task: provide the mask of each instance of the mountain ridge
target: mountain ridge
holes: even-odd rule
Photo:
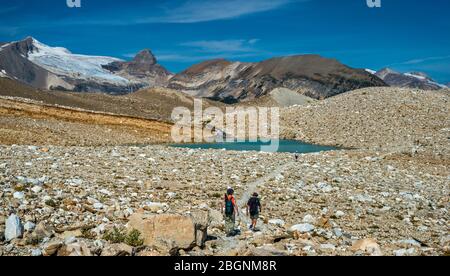
[[[426,90],[436,90],[448,88],[448,86],[439,83],[434,80],[426,74],[422,72],[410,72],[402,73],[394,70],[390,68],[384,68],[380,70],[372,73],[377,76],[384,81],[390,86],[394,87],[409,88],[416,88]]]
[[[194,65],[170,79],[169,88],[176,89],[195,96],[205,97],[230,103],[254,99],[265,95],[276,88],[286,88],[316,99],[326,98],[355,89],[373,86],[387,86],[382,80],[360,69],[355,69],[347,66],[334,59],[325,58],[318,55],[294,55],[296,56],[277,57],[253,63],[233,62],[220,59],[202,62]]]
[[[0,71],[4,70],[9,76],[40,89],[56,90],[80,92],[103,92],[109,94],[125,94],[136,91],[142,88],[159,86],[170,77],[170,73],[164,68],[158,64],[150,52],[146,54],[141,53],[133,61],[127,62],[116,58],[101,56],[92,56],[73,54],[65,48],[48,46],[31,37],[22,40],[3,44],[0,49]],[[118,64],[125,67],[119,72],[112,72],[102,67],[110,64]],[[148,63],[145,67],[142,63]]]
[[[368,87],[394,86],[436,90],[447,87],[436,82],[422,72],[400,73],[388,68],[377,71],[349,67],[335,59],[312,54],[275,57],[257,62],[243,62],[220,59],[207,60],[193,65],[174,75],[161,65],[150,49],[145,49],[138,52],[132,60],[127,61],[113,57],[101,56],[93,56],[74,54],[65,48],[48,46],[31,37],[24,38],[24,40],[0,44],[0,77],[9,77],[39,89],[79,92],[98,92],[115,95],[120,94],[128,94],[146,88],[162,87],[186,93],[191,96],[210,99],[227,103],[233,103],[249,101],[263,96],[278,88],[284,88],[314,99],[323,99],[353,90]]]

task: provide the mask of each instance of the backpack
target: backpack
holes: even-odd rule
[[[234,197],[230,197],[230,199],[226,194],[225,199],[225,213],[228,217],[229,216],[233,215],[234,211],[234,207],[232,199]]]
[[[254,197],[252,197],[249,201],[249,210],[251,214],[255,214],[258,213],[259,209],[258,208],[260,205],[259,199]]]

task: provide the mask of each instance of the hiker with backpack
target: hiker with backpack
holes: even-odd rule
[[[257,221],[259,217],[259,213],[261,212],[261,205],[259,197],[258,199],[258,194],[255,192],[249,200],[247,204],[247,215],[249,215],[251,220],[251,224],[249,228],[254,231],[256,231],[256,227]]]
[[[235,234],[235,217],[237,213],[238,215],[238,207],[236,203],[236,201],[233,195],[234,195],[234,190],[230,187],[228,187],[227,191],[224,198],[225,204],[221,204],[225,219],[225,230],[227,234],[228,237],[236,235]]]

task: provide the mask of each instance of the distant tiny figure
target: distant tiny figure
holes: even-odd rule
[[[224,197],[224,200],[225,204],[221,203],[221,209],[224,215],[225,219],[225,230],[227,234],[227,237],[234,236],[236,232],[235,229],[235,218],[237,213],[238,215],[238,207],[236,203],[236,201],[233,195],[234,195],[234,190],[230,187],[228,187],[227,191]]]
[[[297,162],[299,158],[299,154],[296,152],[294,156],[295,158],[296,163]]]
[[[262,210],[260,200],[257,193],[255,192],[249,200],[247,204],[247,215],[249,215],[252,221],[250,226],[249,228],[254,231],[256,231],[256,227],[257,221],[259,217],[259,214],[261,211]]]

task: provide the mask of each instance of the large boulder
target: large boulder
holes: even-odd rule
[[[103,249],[101,253],[101,256],[131,256],[133,253],[133,247],[123,243],[119,243],[121,244],[107,244]]]
[[[128,229],[135,229],[140,232],[144,240],[144,245],[151,246],[161,247],[170,251],[176,249],[190,249],[196,246],[203,246],[206,239],[206,234],[209,221],[209,217],[208,212],[198,211],[189,216],[173,214],[147,215],[142,213],[136,213],[129,217]]]
[[[366,239],[359,240],[354,243],[350,249],[351,251],[356,252],[362,252],[367,253],[373,256],[382,256],[383,254],[378,244],[375,240],[370,238],[366,238]]]
[[[292,233],[296,232],[303,233],[307,233],[312,231],[316,228],[314,226],[308,223],[304,223],[302,224],[298,224],[294,225],[289,228],[289,232]]]
[[[55,255],[58,251],[63,245],[63,242],[60,240],[53,240],[49,242],[48,242],[43,245],[43,251],[42,249],[43,256],[51,256]]]
[[[210,213],[209,211],[201,210],[196,210],[191,212],[191,217],[194,223],[195,229],[195,240],[196,245],[203,247],[205,243],[207,238],[207,229],[211,222],[211,218]]]
[[[57,252],[57,256],[92,256],[92,254],[88,246],[85,242],[81,241],[73,243],[67,245],[63,245]]]
[[[209,212],[211,224],[209,225],[213,228],[223,228],[224,224],[224,216],[220,211],[212,209],[210,209]]]
[[[5,239],[6,241],[10,241],[17,238],[21,238],[23,236],[23,232],[24,230],[19,217],[14,214],[11,214],[6,221],[5,230]]]

